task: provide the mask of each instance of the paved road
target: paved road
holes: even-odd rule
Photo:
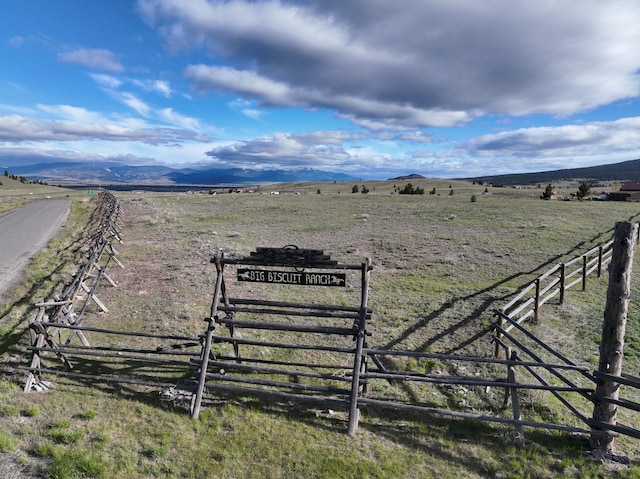
[[[29,204],[0,216],[0,298],[13,282],[18,279],[31,258],[45,246],[67,219],[70,208],[71,202],[59,200],[41,200]]]

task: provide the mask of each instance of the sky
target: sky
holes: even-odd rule
[[[417,172],[427,177],[462,178],[602,165],[640,158],[640,0],[307,0],[0,0],[2,15],[0,41],[0,167],[55,161],[109,161],[132,165],[163,165],[172,167],[278,169],[311,168],[378,180]]]

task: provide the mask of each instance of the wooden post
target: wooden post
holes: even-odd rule
[[[588,261],[586,255],[583,256],[582,277],[582,292],[586,291],[587,270],[587,265]]]
[[[511,387],[507,394],[510,394],[514,420],[521,421],[522,419],[521,411],[519,406],[518,391],[516,387]],[[507,371],[507,381],[512,384],[516,384],[515,370],[513,363],[509,363]],[[524,432],[522,424],[516,424],[517,439],[519,443],[524,443]],[[508,347],[505,352],[506,354],[506,359],[515,362],[517,359],[517,352],[513,351]],[[505,403],[507,399],[505,398]]]
[[[495,341],[494,350],[494,358],[498,358],[500,353],[500,341]],[[498,324],[500,328],[500,330],[504,329],[504,318],[500,315],[498,315]],[[503,335],[501,331],[497,331],[496,335],[498,339],[501,339]],[[501,310],[501,312],[506,314],[504,310]]]
[[[201,362],[198,384],[195,396],[193,396],[191,406],[191,418],[196,420],[199,416],[200,410],[205,387],[209,357],[213,340],[213,335],[217,326],[216,317],[218,307],[221,293],[224,283],[223,275],[224,265],[222,262],[223,255],[215,257],[215,263],[217,272],[217,276],[210,314],[210,317],[205,319],[208,324],[203,347],[200,358]]]
[[[540,298],[540,284],[541,286],[540,278],[536,278],[535,283],[535,293],[534,314],[534,321],[533,319],[534,325],[538,323],[539,316]]]
[[[565,263],[561,263],[560,266],[560,290],[559,303],[564,305],[565,293],[566,272],[566,267]]]
[[[598,278],[601,277],[602,271],[603,251],[603,247],[601,246],[599,246],[598,251],[598,263],[597,276]]]
[[[638,224],[626,222],[617,222],[615,228],[613,248],[611,262],[609,268],[609,278],[600,349],[599,371],[616,376],[620,376],[622,372],[623,350],[627,315],[630,296],[630,290],[631,274],[634,250],[638,231]],[[617,406],[605,399],[617,400],[619,396],[619,384],[609,379],[599,378],[597,384],[595,394],[593,417],[595,421],[611,424],[617,424]],[[612,453],[615,438],[611,435],[604,436],[592,435],[590,439],[591,447],[605,453]]]
[[[348,435],[353,436],[357,430],[359,419],[358,396],[360,392],[360,377],[362,365],[362,351],[366,337],[366,323],[368,295],[368,287],[371,265],[371,259],[367,258],[362,264],[362,271],[361,286],[362,284],[360,314],[357,322],[356,347],[354,357],[354,361],[350,400]]]

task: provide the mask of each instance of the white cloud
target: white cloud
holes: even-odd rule
[[[24,42],[24,37],[20,36],[13,36],[8,39],[7,42],[11,47],[17,48],[21,47]]]
[[[341,116],[367,128],[446,127],[460,125],[487,113],[514,115],[536,114],[569,115],[640,94],[640,58],[636,53],[640,38],[640,3],[634,0],[566,0],[562,2],[536,2],[492,0],[410,0],[399,8],[396,2],[363,0],[286,1],[282,0],[249,1],[245,0],[218,1],[140,0],[138,4],[142,16],[161,33],[169,49],[206,48],[216,57],[227,60],[229,67],[190,65],[185,72],[196,90],[224,90],[272,106],[322,107],[336,110]]]
[[[144,117],[149,117],[151,108],[142,100],[135,95],[129,92],[113,92],[113,96],[119,101],[130,108],[135,111],[139,114]]]
[[[285,84],[274,81],[250,71],[241,71],[228,67],[212,67],[201,65],[189,65],[185,71],[185,75],[194,85],[198,91],[217,90],[231,90],[251,98],[257,98],[268,104],[280,106],[296,106],[296,101],[289,87]]]
[[[169,82],[162,80],[153,80],[149,79],[145,80],[134,79],[130,79],[131,83],[135,84],[135,85],[144,89],[144,90],[157,93],[167,98],[170,98],[173,92],[169,83]]]
[[[609,122],[594,122],[578,125],[570,125],[555,127],[542,127],[526,128],[489,135],[480,136],[467,143],[466,147],[474,154],[481,156],[513,157],[520,158],[543,157],[551,158],[560,156],[571,157],[586,157],[620,153],[635,155],[640,151],[640,117],[631,117]]]
[[[270,136],[265,136],[248,141],[236,142],[224,145],[219,145],[205,154],[215,159],[217,163],[228,167],[265,168],[310,167],[315,168],[345,168],[350,161],[350,155],[342,148],[342,143],[352,138],[350,134],[338,131],[320,131],[316,132],[296,134],[277,132]]]
[[[138,142],[155,145],[172,145],[184,141],[210,142],[209,138],[195,133],[191,131],[164,127],[131,128],[120,124],[88,121],[91,114],[81,109],[65,106],[48,108],[40,105],[40,110],[60,113],[77,118],[76,121],[43,120],[19,115],[10,115],[0,116],[0,141],[11,143],[38,142],[84,141],[86,140],[116,142]],[[93,115],[92,120],[97,120],[97,116]]]
[[[113,52],[105,49],[94,49],[80,48],[71,51],[59,53],[58,57],[61,62],[79,64],[91,69],[102,71],[116,72],[120,72],[124,71],[124,67]]]
[[[122,85],[122,81],[116,77],[109,75],[103,74],[89,73],[90,77],[98,84],[104,88],[113,89],[117,89]]]

